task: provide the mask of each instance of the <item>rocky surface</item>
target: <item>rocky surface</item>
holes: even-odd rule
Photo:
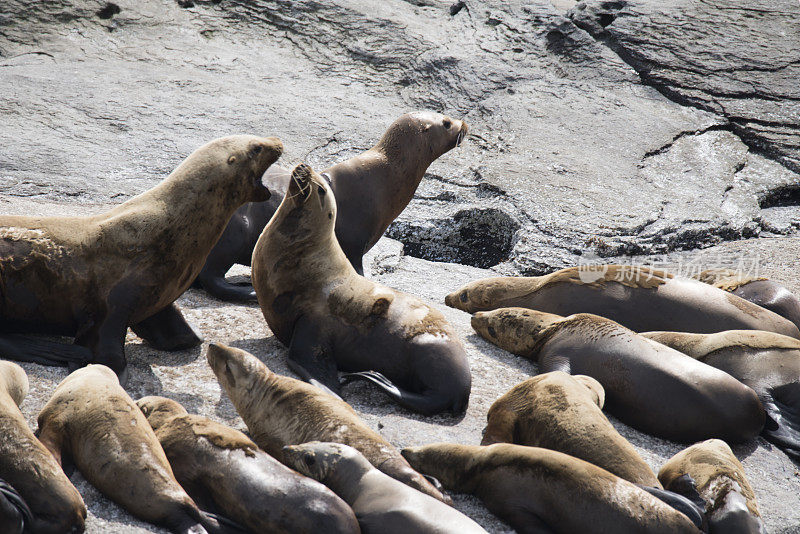
[[[464,145],[434,162],[410,205],[387,233],[402,242],[382,240],[371,264],[374,278],[419,295],[443,309],[442,296],[465,281],[497,272],[535,274],[599,257],[654,262],[686,272],[703,266],[754,266],[800,292],[800,243],[793,237],[736,241],[742,238],[797,234],[800,227],[800,85],[800,7],[792,0],[755,5],[741,0],[532,1],[352,0],[52,0],[45,2],[6,0],[0,4],[0,213],[93,213],[151,187],[198,146],[217,136],[240,133],[280,136],[286,145],[282,166],[305,161],[320,168],[367,149],[399,114],[424,107],[466,119],[472,131]],[[536,370],[535,366],[489,346],[472,333],[465,313],[444,309],[466,342],[475,381],[470,409],[463,420],[418,417],[398,409],[366,384],[350,384],[344,393],[366,420],[398,446],[441,440],[478,443],[490,402]],[[164,394],[183,402],[188,409],[244,428],[207,366],[200,349],[173,354],[155,352],[130,335],[131,395]],[[229,342],[254,352],[278,372],[285,372],[285,350],[273,339],[256,307],[225,304],[191,290],[178,302],[210,341]],[[736,449],[757,492],[770,532],[800,532],[800,474],[784,455],[760,439]],[[109,502],[76,474],[74,478],[91,511],[90,532],[152,532]],[[28,365],[33,391],[23,406],[31,424],[65,371]],[[681,446],[640,434],[614,422],[655,469]],[[495,533],[506,528],[474,500],[456,496],[456,504]]]

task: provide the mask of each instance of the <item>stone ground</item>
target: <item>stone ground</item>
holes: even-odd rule
[[[800,4],[793,0],[773,0],[767,6],[741,0],[610,1],[536,0],[385,0],[48,0],[0,1],[0,213],[42,214],[95,213],[153,186],[195,148],[215,137],[237,133],[281,136],[285,144],[284,167],[303,161],[320,168],[367,149],[397,116],[414,109],[430,109],[466,119],[472,130],[465,144],[433,163],[414,200],[389,231],[370,259],[374,279],[418,295],[442,309],[466,343],[474,378],[471,405],[464,419],[424,418],[399,410],[368,384],[349,384],[343,395],[369,423],[399,447],[444,439],[478,444],[489,405],[510,387],[537,371],[534,365],[487,344],[471,332],[467,314],[443,306],[443,296],[466,281],[498,273],[537,274],[593,258],[651,261],[687,272],[700,266],[754,267],[800,292],[800,122]],[[205,362],[202,348],[173,354],[155,352],[131,334],[127,349],[132,365],[130,395],[164,394],[183,403],[189,410],[244,428]],[[285,350],[272,337],[256,307],[226,304],[191,289],[178,302],[207,338],[249,349],[276,371],[286,373]],[[761,440],[735,448],[753,484],[770,532],[800,532],[800,473],[785,455]],[[89,506],[88,532],[161,532],[128,516],[76,474],[72,477]],[[66,371],[29,365],[31,392],[22,409],[31,423]],[[655,470],[682,446],[647,436],[614,422]],[[474,499],[455,495],[456,506],[496,533],[508,530]]]

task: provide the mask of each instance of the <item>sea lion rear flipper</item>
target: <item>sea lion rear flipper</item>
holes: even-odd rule
[[[130,327],[132,330],[154,348],[159,350],[170,351],[182,350],[202,344],[203,338],[192,325],[188,323],[176,305],[172,304],[148,318]]]
[[[370,381],[379,387],[401,406],[410,410],[425,414],[435,414],[448,409],[452,409],[453,400],[445,397],[421,394],[408,391],[399,388],[384,375],[376,371],[361,371],[363,372],[346,373],[341,376],[346,381],[362,378]],[[459,415],[463,412],[456,412]]]
[[[783,450],[789,456],[796,461],[800,461],[800,383],[795,382],[769,389],[767,393],[760,396],[764,408],[767,414],[767,421],[762,432],[763,437]]]
[[[521,513],[525,517],[515,522],[517,524],[516,531],[520,534],[556,534],[556,531],[535,514],[529,511],[519,510],[520,515]]]
[[[701,503],[697,503],[693,499],[673,491],[656,488],[640,484],[635,485],[667,504],[687,517],[698,528],[704,532],[708,532],[708,525],[705,510],[705,504],[701,498]],[[694,488],[694,481],[690,478],[692,485]]]
[[[85,366],[92,361],[92,352],[85,347],[37,338],[11,334],[2,334],[0,338],[0,358],[18,361],[35,363],[50,366],[68,366],[73,365],[79,367]]]
[[[338,370],[330,348],[319,336],[320,328],[304,317],[300,317],[295,324],[290,344],[287,364],[289,368],[304,380],[318,386],[323,385],[323,390],[329,390],[335,393],[337,397],[340,389]]]
[[[7,532],[10,534],[22,534],[32,522],[33,518],[32,514],[24,498],[10,485],[0,478],[0,527],[3,527],[3,532]]]

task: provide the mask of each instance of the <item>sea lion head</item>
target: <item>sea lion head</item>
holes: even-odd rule
[[[387,130],[376,146],[390,155],[396,155],[404,154],[409,146],[416,146],[414,140],[419,140],[423,143],[423,147],[418,147],[422,153],[428,152],[427,165],[450,150],[460,145],[468,133],[468,126],[464,121],[434,112],[420,111],[405,114],[398,118]]]
[[[207,359],[209,364],[223,388],[229,391],[238,388],[244,388],[243,391],[250,391],[253,383],[257,377],[263,377],[263,370],[265,366],[254,356],[242,350],[222,344],[213,343],[208,346]]]
[[[304,225],[311,225],[315,228],[333,229],[336,220],[337,208],[330,184],[330,178],[318,174],[308,165],[303,163],[297,166],[292,172],[288,189],[284,201],[289,203],[291,212],[301,216]]]
[[[470,282],[454,292],[448,294],[445,298],[446,305],[470,313],[489,310],[513,305],[510,300],[520,296],[520,278],[494,277]],[[527,289],[522,292],[527,293]]]
[[[146,396],[136,401],[136,404],[145,416],[153,429],[156,430],[170,419],[180,416],[189,414],[178,402],[164,397],[156,396]]]
[[[214,179],[221,180],[225,183],[209,183],[208,192],[213,194],[216,186],[224,186],[226,190],[237,196],[240,203],[267,201],[271,194],[261,180],[266,170],[282,155],[283,147],[281,140],[274,137],[260,137],[248,135],[237,135],[217,139],[200,148],[185,161],[179,169],[185,164],[197,169],[205,180]],[[237,179],[238,183],[231,184],[230,179]],[[220,190],[217,194],[223,194]]]
[[[27,375],[21,366],[9,361],[0,361],[0,388],[4,387],[6,391],[18,406],[19,406],[27,395],[29,390],[29,383]]]
[[[369,463],[355,448],[339,443],[313,441],[299,445],[292,445],[283,447],[283,457],[284,463],[304,475],[324,483],[333,475],[337,468],[344,463],[358,465],[362,468],[370,469]]]
[[[491,311],[478,312],[472,317],[471,322],[472,328],[485,339],[513,353],[520,355],[527,355],[531,354],[540,336],[545,329],[554,323],[563,319],[561,316],[524,308],[502,308]]]
[[[487,448],[450,443],[435,443],[422,446],[408,447],[401,450],[401,454],[415,470],[425,475],[432,476],[439,480],[444,487],[452,490],[470,492],[469,479],[473,478],[473,471],[476,461],[476,453]]]

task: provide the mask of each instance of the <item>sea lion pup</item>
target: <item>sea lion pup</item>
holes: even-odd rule
[[[712,439],[694,445],[676,454],[663,466],[658,475],[665,488],[694,495],[698,492],[705,504],[710,534],[762,534],[766,533],[752,488],[746,478],[743,467],[724,441]]]
[[[701,272],[696,279],[724,290],[776,313],[791,321],[800,329],[800,298],[780,283],[765,278],[751,277],[738,271],[727,269],[712,269]]]
[[[769,332],[741,330],[707,334],[691,334],[679,332],[645,332],[643,336],[670,347],[706,364],[724,371],[754,390],[758,396],[766,412],[767,421],[761,434],[792,457],[800,461],[800,340]]]
[[[188,288],[234,211],[245,202],[269,199],[269,191],[260,183],[261,174],[282,154],[282,143],[277,139],[241,135],[214,140],[195,151],[159,185],[103,214],[86,217],[46,217],[0,216],[0,348],[10,349],[7,356],[48,365],[104,363],[123,376],[126,369],[124,342],[128,326],[158,349],[169,350],[196,345],[201,342],[173,302]],[[76,344],[90,349],[82,356],[68,346],[37,340],[31,341],[2,334],[33,332],[75,337]]]
[[[262,232],[253,254],[252,278],[265,319],[276,337],[289,348],[288,360],[291,369],[306,380],[316,380],[337,393],[340,389],[337,369],[350,373],[347,378],[365,378],[376,384],[401,406],[427,415],[447,411],[460,415],[466,411],[471,387],[471,374],[463,346],[442,314],[417,298],[371,281],[357,274],[345,256],[335,237],[336,204],[329,183],[303,163],[293,171],[291,184],[276,214]]]
[[[158,440],[143,414],[121,386],[114,372],[105,366],[93,364],[73,372],[62,381],[38,416],[39,438],[60,463],[71,460],[88,481],[105,495],[135,516],[145,521],[164,526],[177,533],[197,534],[206,532],[207,521],[195,504],[177,482]]]
[[[190,414],[177,402],[163,397],[151,396],[139,399],[136,403],[145,415],[164,449],[176,478],[197,504],[205,510],[216,511],[244,525],[254,533],[297,534],[319,532],[357,534],[359,530],[358,522],[349,506],[324,485],[291,470],[261,450],[243,433],[204,417]]]
[[[591,313],[613,320],[634,331],[668,330],[701,333],[709,333],[737,329],[766,330],[800,338],[799,328],[785,318],[729,293],[692,279],[677,277],[663,271],[645,267],[622,265],[600,265],[567,268],[541,277],[499,277],[475,281],[448,295],[445,300],[447,305],[470,313],[508,307],[521,307],[565,316],[577,313]]]
[[[208,363],[248,428],[256,444],[276,459],[283,461],[282,447],[321,439],[345,444],[356,448],[377,468],[388,475],[420,491],[445,502],[451,501],[408,464],[396,449],[362,421],[350,405],[320,389],[298,380],[273,373],[256,357],[242,350],[219,344],[210,344],[207,354]]]
[[[685,443],[716,437],[732,442],[739,442],[755,438],[764,426],[765,413],[755,392],[726,373],[642,336],[608,319],[590,314],[577,314],[567,317],[521,308],[505,308],[474,314],[471,325],[485,339],[513,353],[538,362],[540,373],[558,370],[571,374],[588,375],[600,382],[605,390],[607,410],[629,426],[659,437]]]
[[[555,450],[585,460],[633,483],[657,488],[661,487],[656,476],[639,455],[630,443],[617,432],[602,412],[605,394],[599,382],[588,376],[571,376],[560,371],[554,371],[533,377],[517,385],[493,403],[487,415],[488,422],[481,445],[503,442]]]
[[[315,442],[283,447],[284,457],[288,464],[301,473],[325,484],[351,506],[364,533],[405,534],[409,533],[422,534],[486,534],[485,530],[465,515],[435,499],[411,488],[379,471],[357,449],[338,443]]]
[[[22,519],[25,532],[36,534],[60,534],[68,532],[83,532],[87,511],[82,498],[45,446],[34,436],[18,406],[27,395],[29,386],[27,375],[21,367],[9,361],[0,361],[0,479],[5,481],[7,485],[0,485],[0,494],[6,502],[0,516],[7,515],[9,522],[15,524],[15,509],[18,513],[18,519]],[[14,532],[8,524],[0,532]],[[5,526],[0,518],[0,527]]]
[[[322,174],[328,178],[339,208],[335,228],[336,237],[344,253],[359,275],[363,275],[362,256],[373,247],[391,223],[403,210],[411,200],[429,165],[443,154],[460,145],[469,130],[465,122],[436,113],[428,112],[416,112],[403,115],[392,123],[375,146],[363,153],[326,169]],[[239,208],[207,258],[206,263],[197,280],[201,286],[214,296],[224,300],[256,301],[256,295],[252,285],[239,286],[225,282],[225,275],[234,263],[250,266],[253,250],[262,231],[277,209],[289,185],[292,170],[274,166],[265,173],[264,180],[274,197],[267,202],[251,203]]]
[[[490,511],[509,524],[521,534],[596,532],[696,533],[701,532],[688,517],[635,485],[583,460],[553,450],[509,444],[478,446],[440,443],[403,449],[402,454],[417,469],[440,479],[443,485],[450,490],[472,494],[481,499]]]

